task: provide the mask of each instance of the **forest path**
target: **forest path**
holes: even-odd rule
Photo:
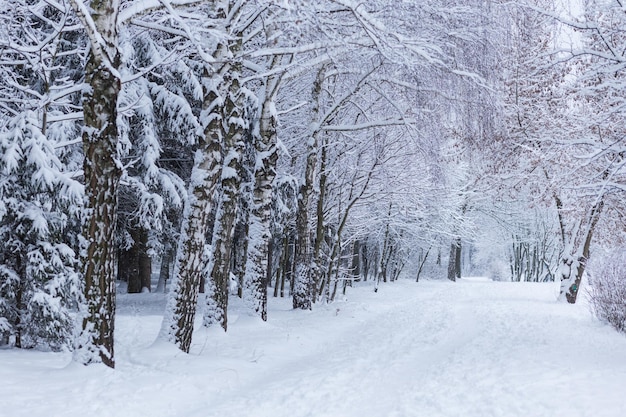
[[[554,285],[501,283],[462,280],[456,283],[428,282],[418,284],[399,282],[381,287],[381,294],[360,294],[363,299],[353,305],[346,303],[344,312],[339,302],[335,316],[319,322],[315,317],[300,317],[297,323],[280,321],[282,334],[293,332],[296,326],[305,333],[300,341],[281,344],[292,354],[281,353],[265,360],[273,365],[230,392],[223,392],[209,399],[193,416],[374,416],[556,416],[626,416],[626,400],[618,394],[621,383],[626,382],[626,340],[594,321],[583,307],[554,303]],[[307,334],[307,329],[322,326],[321,334]]]
[[[626,414],[626,338],[594,319],[584,304],[572,306],[554,302],[554,284],[505,283],[464,280],[455,283],[439,281],[401,281],[382,285],[376,294],[371,286],[350,289],[347,298],[330,305],[317,305],[313,311],[292,311],[289,299],[270,299],[270,320],[267,324],[246,314],[243,306],[233,299],[229,331],[198,328],[189,356],[168,345],[152,344],[160,326],[164,297],[158,294],[120,295],[116,333],[117,368],[113,371],[101,366],[85,367],[70,363],[70,355],[16,350],[0,350],[0,416],[36,416],[265,417],[405,417],[567,416],[622,417]]]

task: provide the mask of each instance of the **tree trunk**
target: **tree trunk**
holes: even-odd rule
[[[274,273],[274,245],[275,247],[274,239],[270,236],[268,243],[267,257],[268,261],[268,266],[266,272],[266,280],[267,286],[271,288],[271,284]]]
[[[364,244],[361,249],[362,253],[362,273],[364,282],[368,281],[369,272],[371,263],[369,258],[370,256],[370,249],[369,245],[365,244]]]
[[[580,237],[582,248],[574,254],[568,256],[564,256],[561,262],[561,285],[559,299],[564,300],[573,305],[576,302],[582,279],[590,253],[590,247],[594,231],[603,208],[603,200],[600,198],[591,209],[585,223],[586,228]],[[575,245],[576,234],[572,238]]]
[[[138,293],[142,292],[144,288],[151,290],[151,259],[148,253],[148,231],[141,229],[130,229],[130,233],[133,240],[133,245],[127,250],[118,250],[118,267],[117,278],[127,283],[127,293]]]
[[[248,289],[249,303],[257,314],[265,321],[267,320],[267,270],[270,266],[268,264],[268,246],[271,235],[270,230],[272,195],[272,186],[276,173],[276,165],[278,156],[277,147],[276,121],[275,116],[272,112],[273,103],[266,99],[261,112],[261,122],[260,136],[256,141],[257,161],[253,194],[252,208],[250,217],[248,255],[246,266],[246,285]]]
[[[208,327],[218,322],[226,332],[227,328],[227,312],[230,282],[231,262],[231,256],[236,216],[241,183],[242,157],[244,146],[244,126],[240,125],[243,118],[243,94],[240,89],[237,67],[233,67],[230,80],[224,80],[228,85],[228,89],[223,107],[224,119],[228,128],[224,138],[224,152],[226,156],[221,181],[221,189],[222,195],[216,216],[212,242],[212,259],[213,263],[210,278],[212,282],[213,293],[206,296],[207,307],[203,319],[203,324]]]
[[[361,244],[359,240],[356,240],[353,244],[353,249],[351,269],[351,274],[354,281],[359,281],[361,273]]]
[[[462,250],[461,241],[459,238],[456,245],[455,266],[455,274],[457,279],[461,279],[462,261]]]
[[[279,260],[279,265],[277,270],[276,275],[273,294],[274,298],[277,298],[279,294],[279,290],[281,281],[284,280],[285,272],[284,274],[285,261],[286,252],[285,250],[286,248],[285,241],[287,237],[286,233],[281,241],[280,240],[281,246],[281,250]]]
[[[237,280],[237,296],[241,299],[243,296],[243,292],[245,276],[245,267],[247,256],[247,249],[248,241],[247,237],[248,233],[248,204],[241,201],[245,197],[247,185],[242,185],[242,195],[239,204],[239,216],[234,231],[234,240],[231,259],[232,263],[233,273]]]
[[[419,279],[424,265],[428,257],[431,247],[429,247],[425,254],[421,257],[418,269],[416,276],[416,282],[419,282]]]
[[[85,70],[85,83],[89,88],[84,89],[82,100],[84,123],[82,136],[84,155],[85,204],[84,208],[81,255],[82,259],[86,308],[75,358],[85,364],[101,362],[110,367],[114,368],[114,338],[116,251],[114,246],[117,220],[118,187],[121,175],[120,165],[117,156],[118,133],[117,122],[117,106],[121,85],[118,72],[119,58],[117,32],[117,17],[120,3],[114,0],[90,1],[89,17],[85,15],[86,7],[77,0],[73,4],[87,31],[91,44],[91,48]]]
[[[326,191],[326,187],[328,175],[326,172],[327,156],[327,143],[325,139],[321,149],[320,168],[320,173],[318,199],[316,206],[316,230],[314,248],[312,259],[311,271],[312,277],[312,300],[316,300],[318,296],[323,290],[324,281],[321,273],[320,262],[322,243],[325,237],[324,216],[324,206]]]
[[[121,281],[126,282],[128,286],[127,292],[131,292],[131,287],[133,284],[131,283],[133,274],[137,276],[137,247],[133,244],[130,248],[126,249],[118,249],[117,274],[117,279]]]
[[[461,242],[460,238],[455,238],[451,245],[448,267],[448,279],[452,281],[461,278]]]
[[[296,229],[297,237],[295,255],[296,272],[293,293],[293,309],[311,310],[314,294],[313,286],[314,284],[311,269],[312,258],[311,253],[309,230],[309,212],[310,198],[313,192],[315,177],[315,169],[317,164],[318,144],[317,136],[318,131],[310,132],[307,148],[306,166],[303,180],[299,191],[298,208],[296,215]],[[312,91],[312,101],[314,106],[312,110],[312,117],[313,123],[318,122],[320,111],[320,99],[325,73],[324,65],[318,72]]]
[[[82,358],[84,363],[101,362],[108,366],[114,368],[115,262],[115,250],[114,246],[117,218],[117,202],[118,188],[121,172],[117,163],[117,100],[120,88],[119,79],[92,54],[86,69],[86,83],[91,86],[91,92],[86,92],[83,100],[84,122],[83,140],[85,155],[84,169],[85,183],[85,215],[83,229],[84,244],[83,249],[83,272],[85,283],[85,297],[87,304],[87,316],[83,322],[83,332],[79,349],[85,349],[90,352]]]
[[[285,295],[284,293],[285,283],[287,279],[290,279],[291,275],[292,267],[291,258],[290,239],[289,234],[285,234],[283,246],[283,263],[280,284],[280,296],[282,299]]]
[[[162,254],[159,276],[159,280],[157,285],[156,292],[165,292],[166,290],[167,281],[170,279],[170,265],[173,260],[173,256],[174,250],[167,244],[166,244]]]
[[[137,293],[141,292],[141,280],[139,274],[139,247],[136,242],[127,250],[119,250],[118,271],[118,278],[123,281],[127,282],[127,293]],[[131,234],[135,235],[132,230]]]
[[[388,260],[390,256],[390,221],[392,205],[390,201],[388,211],[388,219],[385,230],[383,245],[382,253],[380,259],[380,263],[378,266],[378,282],[381,278],[385,284],[387,281],[387,266]]]
[[[23,282],[19,282],[16,289],[15,294],[15,309],[16,311],[14,327],[15,347],[18,348],[22,348],[22,337],[24,324],[22,321],[22,312],[24,308],[22,300],[23,298]],[[21,259],[18,259],[18,270],[20,269]],[[21,277],[24,277],[24,274],[20,274]]]
[[[181,238],[176,257],[172,285],[169,295],[160,336],[176,345],[184,352],[189,352],[200,285],[203,276],[209,274],[210,256],[207,240],[211,219],[212,197],[222,174],[222,140],[221,99],[217,91],[211,87],[219,85],[219,82],[207,83],[203,109],[203,119],[208,120],[200,147],[195,154],[187,201],[185,207],[181,229]],[[207,67],[206,78],[213,69]]]
[[[152,261],[150,255],[149,257],[148,244],[149,234],[147,230],[141,229],[139,232],[139,236],[138,267],[138,271],[140,286],[140,291],[144,291],[146,289],[151,292]]]

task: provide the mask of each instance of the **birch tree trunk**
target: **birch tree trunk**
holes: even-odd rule
[[[293,294],[293,308],[308,310],[312,308],[314,290],[313,275],[311,271],[311,264],[313,260],[310,242],[309,223],[309,206],[315,179],[315,169],[317,164],[318,144],[317,135],[319,130],[311,132],[307,147],[307,154],[305,172],[299,195],[296,222],[297,239],[295,257],[296,270]],[[320,108],[320,97],[325,74],[324,66],[319,71],[312,90],[312,98],[314,105],[312,111],[314,123],[319,118]]]
[[[241,174],[242,166],[241,161],[244,148],[244,133],[246,128],[242,110],[243,94],[241,90],[236,67],[229,76],[233,77],[229,83],[229,89],[224,106],[224,117],[228,130],[225,135],[225,158],[221,181],[221,196],[220,205],[217,211],[212,242],[212,266],[210,279],[212,283],[212,291],[207,293],[207,307],[205,311],[203,323],[207,326],[217,323],[226,331],[227,327],[227,312],[231,266],[231,253],[233,245],[234,228],[237,211],[238,199],[242,178]]]
[[[277,148],[276,118],[272,111],[274,104],[270,99],[266,99],[261,111],[261,122],[260,136],[256,142],[257,157],[251,214],[249,224],[249,240],[246,267],[246,284],[249,302],[256,313],[265,321],[267,320],[267,284],[266,280],[268,264],[268,247],[270,236],[270,229],[272,194],[272,184],[276,174]]]
[[[219,85],[218,75],[209,76],[213,69],[206,67],[206,81],[202,119],[205,126],[201,145],[195,154],[187,203],[184,210],[180,241],[175,262],[171,289],[166,308],[160,337],[173,343],[185,352],[189,352],[191,341],[198,297],[203,274],[207,275],[209,271],[210,253],[207,243],[208,230],[211,219],[212,199],[222,173],[222,101],[215,87]]]
[[[81,248],[86,309],[74,359],[85,364],[101,362],[113,369],[115,365],[114,352],[115,278],[116,251],[114,246],[117,218],[117,207],[118,187],[122,171],[117,156],[118,131],[117,124],[117,106],[121,85],[118,69],[119,63],[117,20],[119,9],[119,0],[94,0],[89,3],[89,9],[79,0],[73,0],[73,5],[86,30],[91,42],[91,48],[85,71],[85,84],[89,87],[83,91],[82,103],[84,118],[82,137],[84,154],[85,201]]]
[[[316,205],[316,227],[314,248],[313,253],[312,268],[311,272],[313,289],[312,299],[317,301],[318,295],[322,295],[324,280],[320,268],[320,261],[325,232],[325,221],[324,210],[328,173],[326,172],[327,162],[328,142],[324,136],[323,140],[320,158],[320,174],[318,195],[318,199]]]
[[[267,269],[272,267],[268,262],[268,247],[271,234],[270,229],[272,197],[272,187],[276,173],[276,166],[278,158],[277,141],[277,117],[275,105],[275,101],[282,79],[283,73],[279,72],[265,77],[260,98],[259,133],[255,140],[256,159],[255,163],[253,191],[249,222],[248,245],[246,264],[246,287],[248,302],[256,313],[265,321],[267,320]],[[279,30],[272,23],[264,30],[269,47],[277,46]],[[288,61],[284,55],[273,55],[268,66],[269,74],[283,67],[283,61]]]

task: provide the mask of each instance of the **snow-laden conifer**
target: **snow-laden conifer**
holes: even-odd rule
[[[75,21],[71,11],[61,3],[12,1],[0,3],[0,75],[4,81],[0,87],[0,203],[0,237],[5,243],[0,251],[0,315],[4,318],[0,324],[3,342],[18,346],[57,350],[71,348],[74,325],[74,315],[80,296],[76,254],[78,214],[84,188],[76,179],[79,174],[77,161],[81,159],[76,139],[76,125],[81,59],[84,41],[74,26]]]
[[[73,181],[64,170],[64,166],[56,156],[54,145],[42,133],[37,124],[36,113],[26,111],[12,120],[0,130],[0,197],[4,207],[0,215],[0,238],[4,243],[0,258],[2,280],[0,282],[0,309],[4,318],[2,326],[2,340],[11,340],[18,347],[33,347],[56,350],[71,348],[74,329],[72,311],[76,308],[79,292],[76,257],[67,238],[72,222],[69,206],[77,203],[77,195],[72,196]]]

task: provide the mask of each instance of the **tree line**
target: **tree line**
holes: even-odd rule
[[[235,295],[244,299],[252,312],[267,321],[268,296],[291,296],[294,309],[311,309],[316,302],[331,302],[357,280],[392,281],[409,272],[417,281],[424,271],[456,280],[464,268],[480,268],[496,278],[529,281],[562,280],[562,298],[575,302],[592,244],[621,239],[621,216],[624,73],[623,34],[624,8],[620,2],[583,1],[570,15],[548,0],[525,1],[514,5],[499,1],[441,2],[323,0],[318,2],[257,0],[100,0],[0,0],[0,237],[0,343],[25,348],[72,349],[76,362],[114,364],[115,287],[124,281],[128,292],[151,290],[152,261],[160,265],[158,290],[169,289],[160,337],[188,353],[198,306],[205,326],[228,328],[228,300]]]

